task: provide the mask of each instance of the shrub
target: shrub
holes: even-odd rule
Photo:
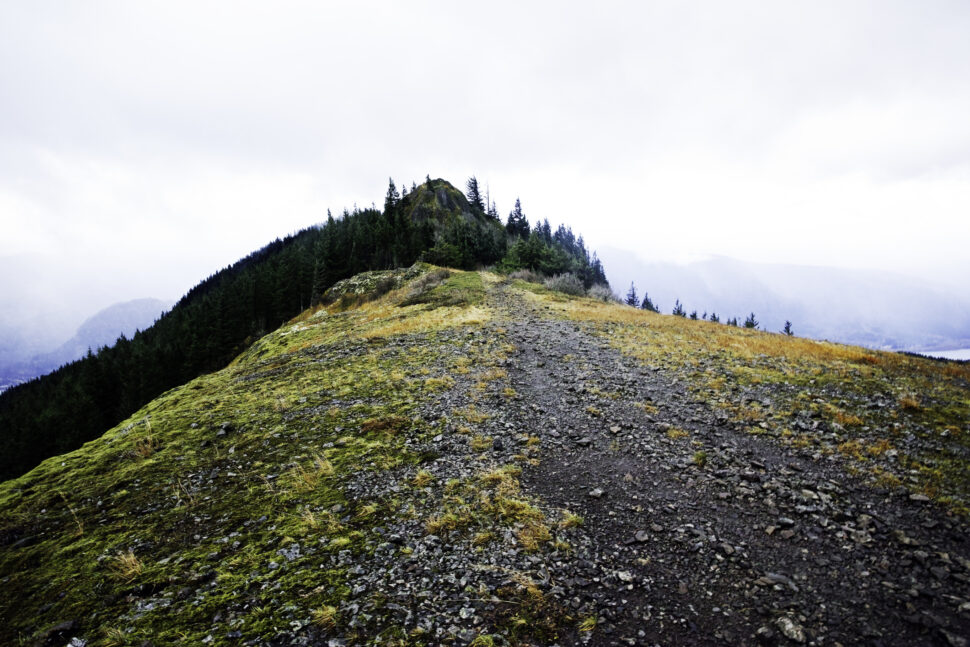
[[[582,282],[572,273],[555,275],[544,282],[545,287],[551,290],[574,296],[581,296],[585,294],[585,290]]]
[[[586,293],[588,297],[607,302],[614,302],[619,300],[607,284],[593,284]]]
[[[514,280],[518,279],[526,282],[542,284],[543,280],[542,275],[530,269],[519,269],[509,274],[509,279]]]

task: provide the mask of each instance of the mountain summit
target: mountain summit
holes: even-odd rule
[[[47,457],[69,451],[97,437],[155,397],[202,374],[221,369],[256,340],[317,302],[323,293],[337,282],[364,272],[410,266],[419,260],[464,269],[495,265],[507,273],[520,269],[567,277],[581,291],[607,282],[601,263],[564,224],[553,231],[546,219],[530,227],[518,201],[507,226],[502,225],[493,205],[485,208],[473,177],[468,181],[470,200],[444,179],[430,180],[400,192],[390,180],[384,208],[349,211],[270,244],[200,282],[151,327],[92,356],[67,365],[48,375],[0,394],[0,479],[20,475]]]
[[[318,304],[247,346],[228,366],[169,390],[93,441],[0,485],[0,643],[50,645],[482,645],[963,644],[970,633],[970,544],[967,521],[970,370],[968,366],[801,339],[648,312],[489,272],[448,270],[418,263],[406,269],[365,273],[332,285]]]

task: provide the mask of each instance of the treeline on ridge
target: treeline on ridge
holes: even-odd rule
[[[400,193],[391,180],[383,208],[345,210],[343,215],[273,242],[199,283],[152,326],[55,371],[0,393],[0,479],[12,478],[29,470],[45,458],[70,451],[95,438],[157,396],[204,373],[221,369],[253,341],[311,306],[333,283],[364,271],[408,266],[419,260],[464,269],[493,265],[503,271],[530,269],[548,274],[571,273],[587,287],[607,281],[601,264],[565,226],[552,231],[547,220],[531,228],[518,202],[504,225],[498,217],[494,203],[485,204],[474,177],[468,181],[468,197],[444,180],[428,180]]]

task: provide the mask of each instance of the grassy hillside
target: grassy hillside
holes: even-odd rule
[[[850,591],[870,608],[852,612],[891,644],[958,637],[967,626],[970,550],[966,542],[970,397],[967,367],[663,316],[556,292],[489,274],[418,267],[365,274],[335,285],[320,304],[251,345],[226,368],[166,392],[96,440],[0,485],[0,644],[176,645],[387,644],[648,644],[665,636],[678,644],[750,643],[770,633],[772,640],[851,639],[864,625],[808,611],[821,605],[840,609],[830,592],[842,577],[806,565],[804,577],[766,572],[769,559],[793,567],[807,556],[843,552],[893,586],[877,597]],[[906,579],[916,567],[945,569],[926,588],[934,596],[908,598]],[[941,620],[935,626],[890,624],[908,608]],[[710,525],[700,542],[690,533]],[[827,540],[852,545],[828,549]]]

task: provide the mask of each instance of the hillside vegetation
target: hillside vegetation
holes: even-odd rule
[[[547,221],[512,231],[502,225],[492,207],[487,212],[481,204],[474,204],[447,181],[430,179],[401,196],[391,182],[383,209],[356,210],[274,242],[199,283],[152,327],[48,375],[0,393],[0,479],[22,474],[46,457],[69,451],[94,438],[161,393],[205,373],[221,369],[253,341],[309,307],[332,284],[365,271],[407,267],[419,259],[466,269],[499,263],[505,272],[525,268],[551,273],[571,272],[586,286],[606,282],[601,265],[567,227],[551,232]]]
[[[962,366],[687,320],[563,293],[493,273],[416,266],[370,273],[337,283],[311,308],[245,348],[228,366],[167,391],[91,442],[0,485],[0,645],[277,645],[814,644],[958,645],[970,631],[970,545],[967,532],[970,371]]]

